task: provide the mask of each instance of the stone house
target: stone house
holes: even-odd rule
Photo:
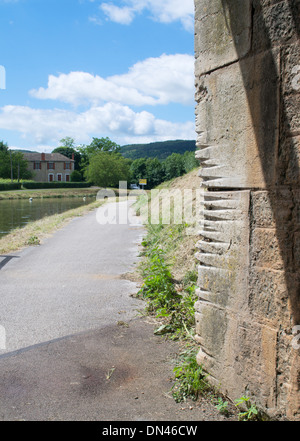
[[[24,158],[28,163],[28,169],[33,175],[33,180],[37,182],[69,182],[71,173],[74,171],[74,155],[71,159],[59,153],[53,153],[49,154],[45,153],[24,153]]]

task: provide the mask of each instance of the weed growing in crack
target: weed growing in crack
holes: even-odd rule
[[[210,390],[210,386],[207,380],[208,375],[204,372],[202,367],[197,362],[195,348],[191,348],[182,353],[177,364],[173,370],[175,378],[175,382],[172,388],[172,395],[176,402],[184,401],[189,398],[196,401],[200,395]]]
[[[240,413],[239,411],[238,417],[240,421],[253,421],[262,419],[259,414],[259,412],[255,404],[250,403],[250,398],[245,396],[242,396],[242,397],[236,400],[235,401],[235,405],[240,408]]]
[[[222,414],[226,416],[228,416],[229,412],[228,407],[228,401],[224,401],[223,398],[219,397],[218,397],[215,404],[216,409]]]

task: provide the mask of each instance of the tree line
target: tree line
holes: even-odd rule
[[[130,174],[131,182],[138,184],[139,179],[147,179],[147,188],[152,189],[161,183],[183,175],[198,166],[198,163],[195,158],[195,153],[187,151],[183,154],[173,153],[163,160],[159,160],[158,158],[140,158],[133,161],[130,167]]]
[[[151,189],[163,182],[180,176],[190,171],[198,165],[193,151],[187,151],[183,154],[177,153],[173,153],[163,160],[149,157],[134,159],[125,158],[122,154],[120,146],[108,138],[93,138],[89,145],[82,145],[76,146],[74,138],[66,137],[59,141],[61,145],[53,150],[52,153],[60,153],[71,159],[74,154],[75,165],[71,177],[71,182],[79,182],[88,181],[100,187],[118,187],[120,181],[126,181],[132,184],[138,184],[140,179],[147,179],[147,188]],[[32,175],[27,169],[27,161],[24,160],[22,152],[14,152],[10,150],[3,140],[0,144],[0,178],[4,178],[9,179],[13,173],[14,179],[31,179]]]
[[[91,181],[96,185],[102,187],[117,187],[120,181],[126,181],[132,184],[138,184],[140,179],[147,179],[147,188],[151,189],[163,182],[180,176],[190,171],[194,168],[198,166],[194,151],[187,151],[182,154],[178,153],[173,153],[163,160],[157,158],[145,157],[132,160],[123,156],[121,147],[117,144],[108,138],[93,138],[91,144],[74,147],[74,139],[68,137],[61,140],[64,145],[54,150],[55,151],[71,158],[74,153],[75,165],[75,170],[71,176],[71,180],[80,179]]]
[[[168,141],[153,142],[146,144],[139,144],[123,145],[121,148],[121,152],[124,157],[134,160],[142,157],[149,158],[147,157],[156,158],[160,160],[164,160],[173,153],[183,154],[187,151],[194,152],[196,148],[196,141],[188,140],[170,140]]]
[[[27,162],[24,158],[22,153],[9,150],[8,144],[3,142],[5,141],[0,141],[0,178],[4,179],[19,180],[28,180],[32,178],[32,174],[27,168]]]

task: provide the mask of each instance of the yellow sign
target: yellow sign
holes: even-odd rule
[[[147,179],[140,179],[139,181],[139,185],[147,185]]]

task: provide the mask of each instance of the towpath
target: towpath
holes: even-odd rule
[[[139,247],[144,231],[137,218],[131,217],[132,222],[101,225],[96,219],[111,205],[107,204],[97,211],[75,219],[39,246],[27,248],[20,252],[0,257],[0,372],[0,421],[28,420],[33,421],[155,421],[212,420],[223,419],[209,403],[193,405],[176,403],[169,395],[172,372],[172,362],[178,350],[178,344],[168,342],[153,334],[154,326],[138,313],[143,307],[142,302],[131,295],[137,292],[137,285],[126,278],[125,274],[132,271],[138,259]],[[121,218],[130,210],[128,202],[121,202],[118,207],[122,210]]]

